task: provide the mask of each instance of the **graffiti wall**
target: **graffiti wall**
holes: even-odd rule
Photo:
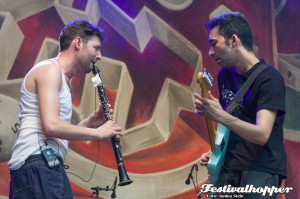
[[[285,142],[288,160],[288,177],[282,186],[293,187],[293,192],[279,198],[297,198],[300,193],[300,162],[297,157],[297,150],[300,146],[299,101],[300,93],[300,42],[298,38],[300,31],[300,2],[296,0],[184,0],[33,0],[21,0],[17,1],[3,0],[0,3],[0,148],[0,198],[8,198],[10,174],[7,165],[18,128],[18,107],[20,86],[24,77],[34,64],[44,59],[55,57],[58,52],[58,38],[60,31],[65,24],[75,19],[85,19],[102,27],[106,31],[107,37],[102,46],[103,60],[97,64],[100,69],[107,95],[114,109],[114,118],[122,128],[124,133],[121,142],[125,165],[129,176],[134,182],[129,185],[116,188],[116,198],[132,199],[137,198],[197,198],[193,183],[186,184],[186,180],[193,165],[199,162],[200,155],[210,149],[205,118],[196,114],[193,102],[193,93],[199,89],[197,83],[197,74],[206,67],[215,79],[220,68],[208,55],[208,32],[204,26],[205,22],[218,14],[228,11],[240,11],[246,16],[254,32],[255,51],[258,57],[275,66],[284,78],[287,91],[286,101]],[[98,141],[72,141],[65,164],[69,166],[67,170],[74,194],[75,199],[96,197],[95,188],[104,188],[98,192],[100,198],[112,198],[112,192],[105,189],[112,186],[116,177],[119,177],[112,146],[110,140]],[[75,76],[72,81],[73,111],[72,123],[76,124],[90,114],[98,104],[97,94],[90,80],[93,74]],[[196,184],[201,185],[208,177],[206,167],[200,167],[193,173]],[[218,96],[217,83],[212,86],[213,95]]]

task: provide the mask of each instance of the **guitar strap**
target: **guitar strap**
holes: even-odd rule
[[[262,64],[258,66],[255,70],[256,71],[253,71],[249,77],[236,94],[228,106],[227,105],[226,111],[231,114],[232,114],[235,109],[238,105],[241,99],[252,84],[259,73],[263,71],[267,66],[266,64],[262,63]]]

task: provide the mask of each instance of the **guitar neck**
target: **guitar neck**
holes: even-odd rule
[[[212,85],[212,80],[213,80],[212,76],[208,73],[206,69],[204,69],[204,72],[199,72],[197,78],[197,82],[199,83],[201,90],[201,92],[204,98],[208,98],[208,92]],[[209,135],[211,150],[214,151],[215,151],[215,145],[216,135],[214,123],[213,121],[206,118],[207,127]]]
[[[215,122],[211,120],[206,118],[207,127],[210,141],[210,144],[212,152],[216,151],[215,150],[215,146],[216,134],[214,123]],[[207,88],[203,88],[203,96],[206,98],[208,98],[208,90]]]
[[[211,149],[213,153],[215,151],[215,147],[216,133],[214,123],[212,120],[206,119],[207,127],[209,135]]]

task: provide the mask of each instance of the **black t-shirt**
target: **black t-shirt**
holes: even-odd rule
[[[287,173],[286,162],[286,154],[284,146],[283,129],[283,125],[285,113],[285,86],[283,78],[277,70],[273,67],[268,65],[256,78],[253,84],[252,84],[235,110],[233,115],[244,121],[254,124],[256,123],[256,112],[263,109],[272,110],[278,110],[275,122],[268,142],[263,147],[245,140],[233,132],[231,132],[226,158],[223,168],[231,170],[249,170],[262,171],[280,175],[286,177]],[[221,69],[218,75],[218,79],[220,102],[224,110],[236,93],[250,75],[259,65],[265,62],[262,60],[253,66],[247,73],[240,75],[236,72],[235,68],[225,69]]]

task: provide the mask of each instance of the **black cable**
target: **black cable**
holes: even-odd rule
[[[192,166],[195,167],[196,179],[196,184],[193,177],[193,173],[191,172],[189,175],[188,180],[191,179],[193,183],[196,194],[198,198],[199,199],[201,198],[201,192],[199,190],[197,184],[198,186],[198,177],[197,172],[198,174],[197,170],[198,172],[198,166],[199,165],[195,164]],[[186,180],[186,183],[187,184],[190,184],[188,183],[187,182]]]
[[[99,144],[100,144],[98,139],[97,144],[97,159],[94,166],[93,170],[90,177],[86,180],[84,179],[80,176],[72,172],[67,172],[66,170],[66,173],[73,175],[77,177],[83,181],[85,182],[89,182],[91,179],[95,171],[95,169],[99,160],[100,155],[99,151],[100,147]],[[56,143],[57,147],[57,152],[59,155],[59,150],[60,148],[58,142],[54,139],[47,139],[43,141],[47,147],[48,145],[47,141],[54,141]],[[39,135],[41,133],[38,133],[38,142],[41,152],[42,150],[42,144],[41,146]],[[95,91],[94,109],[96,112],[96,88]],[[62,167],[63,166],[65,170],[70,168],[69,165],[64,165],[63,163]],[[95,124],[95,121],[94,122]]]
[[[97,165],[99,158],[99,147],[100,149],[99,144],[99,140],[97,141],[98,145],[97,155],[97,159],[96,161],[92,172],[90,178],[89,176],[88,180],[83,179],[83,178],[76,174],[71,172],[65,172],[67,173],[73,175],[77,177],[83,181],[85,182],[89,182],[91,179],[95,171],[95,169]],[[65,168],[65,166],[69,168],[69,167],[68,165],[64,165]]]
[[[66,173],[73,175],[77,177],[83,181],[85,182],[89,182],[92,178],[94,174],[96,166],[97,166],[99,160],[100,154],[99,152],[100,148],[99,143],[100,145],[99,139],[97,142],[97,158],[92,172],[91,175],[88,179],[88,180],[83,179],[83,178],[76,174],[71,172],[67,172],[66,170]],[[94,109],[96,112],[96,88],[94,90],[95,92],[94,105]],[[63,165],[65,169],[69,169],[69,166],[67,165]],[[95,125],[95,120],[94,122],[94,127]]]

